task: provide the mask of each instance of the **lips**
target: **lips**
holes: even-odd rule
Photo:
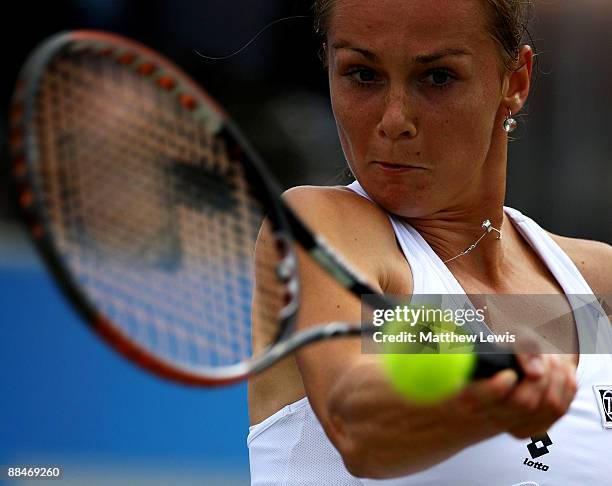
[[[373,165],[374,164],[381,169],[387,171],[399,172],[403,171],[418,170],[427,170],[425,167],[406,164],[398,164],[380,161],[373,161]]]

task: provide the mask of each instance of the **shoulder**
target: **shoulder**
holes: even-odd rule
[[[283,195],[284,200],[298,215],[313,232],[323,237],[332,247],[373,280],[377,281],[383,290],[388,291],[397,287],[396,281],[406,282],[401,289],[407,285],[411,288],[411,273],[403,255],[398,246],[388,213],[375,203],[342,186],[329,187],[309,186],[299,186],[288,190]]]
[[[298,186],[286,191],[282,196],[285,201],[306,223],[313,231],[328,235],[334,239],[341,238],[341,234],[369,234],[373,237],[388,235],[391,225],[386,212],[373,202],[342,186],[329,187],[311,186]]]
[[[585,279],[595,294],[612,294],[612,246],[603,242],[581,239],[565,237],[549,233],[552,238],[567,254],[574,263]]]
[[[287,202],[296,210],[307,209],[314,206],[326,212],[354,207],[374,213],[380,213],[381,216],[386,213],[374,203],[351,190],[343,186],[296,186],[285,191],[282,197]]]

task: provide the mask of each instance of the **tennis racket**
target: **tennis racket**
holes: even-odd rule
[[[93,31],[62,32],[42,43],[29,58],[18,79],[11,110],[11,147],[20,208],[34,242],[65,295],[93,330],[128,359],[163,377],[188,384],[217,385],[237,382],[266,368],[298,348],[312,342],[339,336],[359,336],[374,329],[366,324],[335,322],[295,332],[299,285],[294,245],[295,241],[342,286],[358,296],[372,294],[371,302],[379,308],[392,308],[398,303],[378,294],[317,235],[312,233],[280,198],[281,192],[263,163],[219,105],[175,65],[146,46],[113,34]],[[521,371],[513,354],[481,354],[474,376],[487,376],[508,367]],[[251,322],[254,317],[275,332],[273,341],[253,352]],[[254,268],[254,247],[264,220],[275,244],[267,245]],[[258,308],[252,307],[255,277]]]

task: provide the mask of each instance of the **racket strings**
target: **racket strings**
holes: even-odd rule
[[[224,141],[214,137],[168,94],[136,72],[99,57],[84,54],[62,58],[44,77],[38,99],[36,121],[40,155],[35,178],[44,197],[45,215],[63,258],[96,307],[128,336],[150,351],[186,365],[219,366],[241,362],[253,353],[250,328],[253,278],[253,250],[264,216],[263,205],[253,195],[241,162],[230,158]],[[279,252],[267,249],[257,292],[264,295],[257,317],[275,327],[284,301],[284,287],[275,275]]]

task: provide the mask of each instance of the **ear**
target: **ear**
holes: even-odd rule
[[[530,89],[534,55],[531,47],[527,45],[523,45],[520,50],[518,58],[512,65],[511,70],[506,70],[502,88],[502,104],[509,108],[513,114],[518,113],[522,108],[527,100]]]

